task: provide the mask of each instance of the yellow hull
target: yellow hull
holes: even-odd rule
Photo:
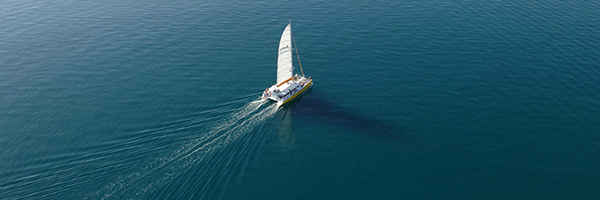
[[[282,101],[278,102],[277,101],[278,107],[280,107],[295,99],[297,97],[304,93],[305,91],[311,87],[313,83],[311,79],[310,82],[301,90],[299,92],[295,94],[291,97],[281,102]]]

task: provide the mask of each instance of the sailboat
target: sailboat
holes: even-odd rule
[[[293,74],[294,68],[292,64],[292,40],[295,47],[295,41],[291,29],[291,21],[286,27],[283,32],[280,40],[278,52],[277,73],[277,83],[263,91],[262,100],[271,100],[277,102],[278,107],[282,106],[292,101],[310,88],[313,83],[311,77],[306,78],[304,75],[298,52],[296,49],[296,53],[302,74],[303,75]]]

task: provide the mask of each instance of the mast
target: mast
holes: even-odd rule
[[[297,56],[299,64],[303,78],[305,76],[303,71],[299,55],[297,48],[296,41],[295,43],[295,38],[293,34],[293,33],[292,31],[292,36],[294,47],[294,48],[296,51]],[[291,21],[290,19],[290,23],[291,25]]]

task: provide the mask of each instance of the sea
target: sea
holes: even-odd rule
[[[374,0],[370,1],[276,0],[168,0],[59,0],[55,1],[3,0],[0,4],[0,199],[247,199],[251,200],[362,199],[597,199],[600,195],[600,4],[597,0]],[[273,102],[259,100],[261,93],[276,82],[277,48],[283,30],[290,20],[303,72],[314,80],[314,86],[299,99],[279,109]],[[295,73],[301,74],[299,60],[294,58]]]

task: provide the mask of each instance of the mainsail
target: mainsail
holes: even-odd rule
[[[277,84],[281,83],[292,77],[293,73],[292,59],[291,30],[291,23],[286,26],[284,30],[280,40],[278,53],[277,72]]]

